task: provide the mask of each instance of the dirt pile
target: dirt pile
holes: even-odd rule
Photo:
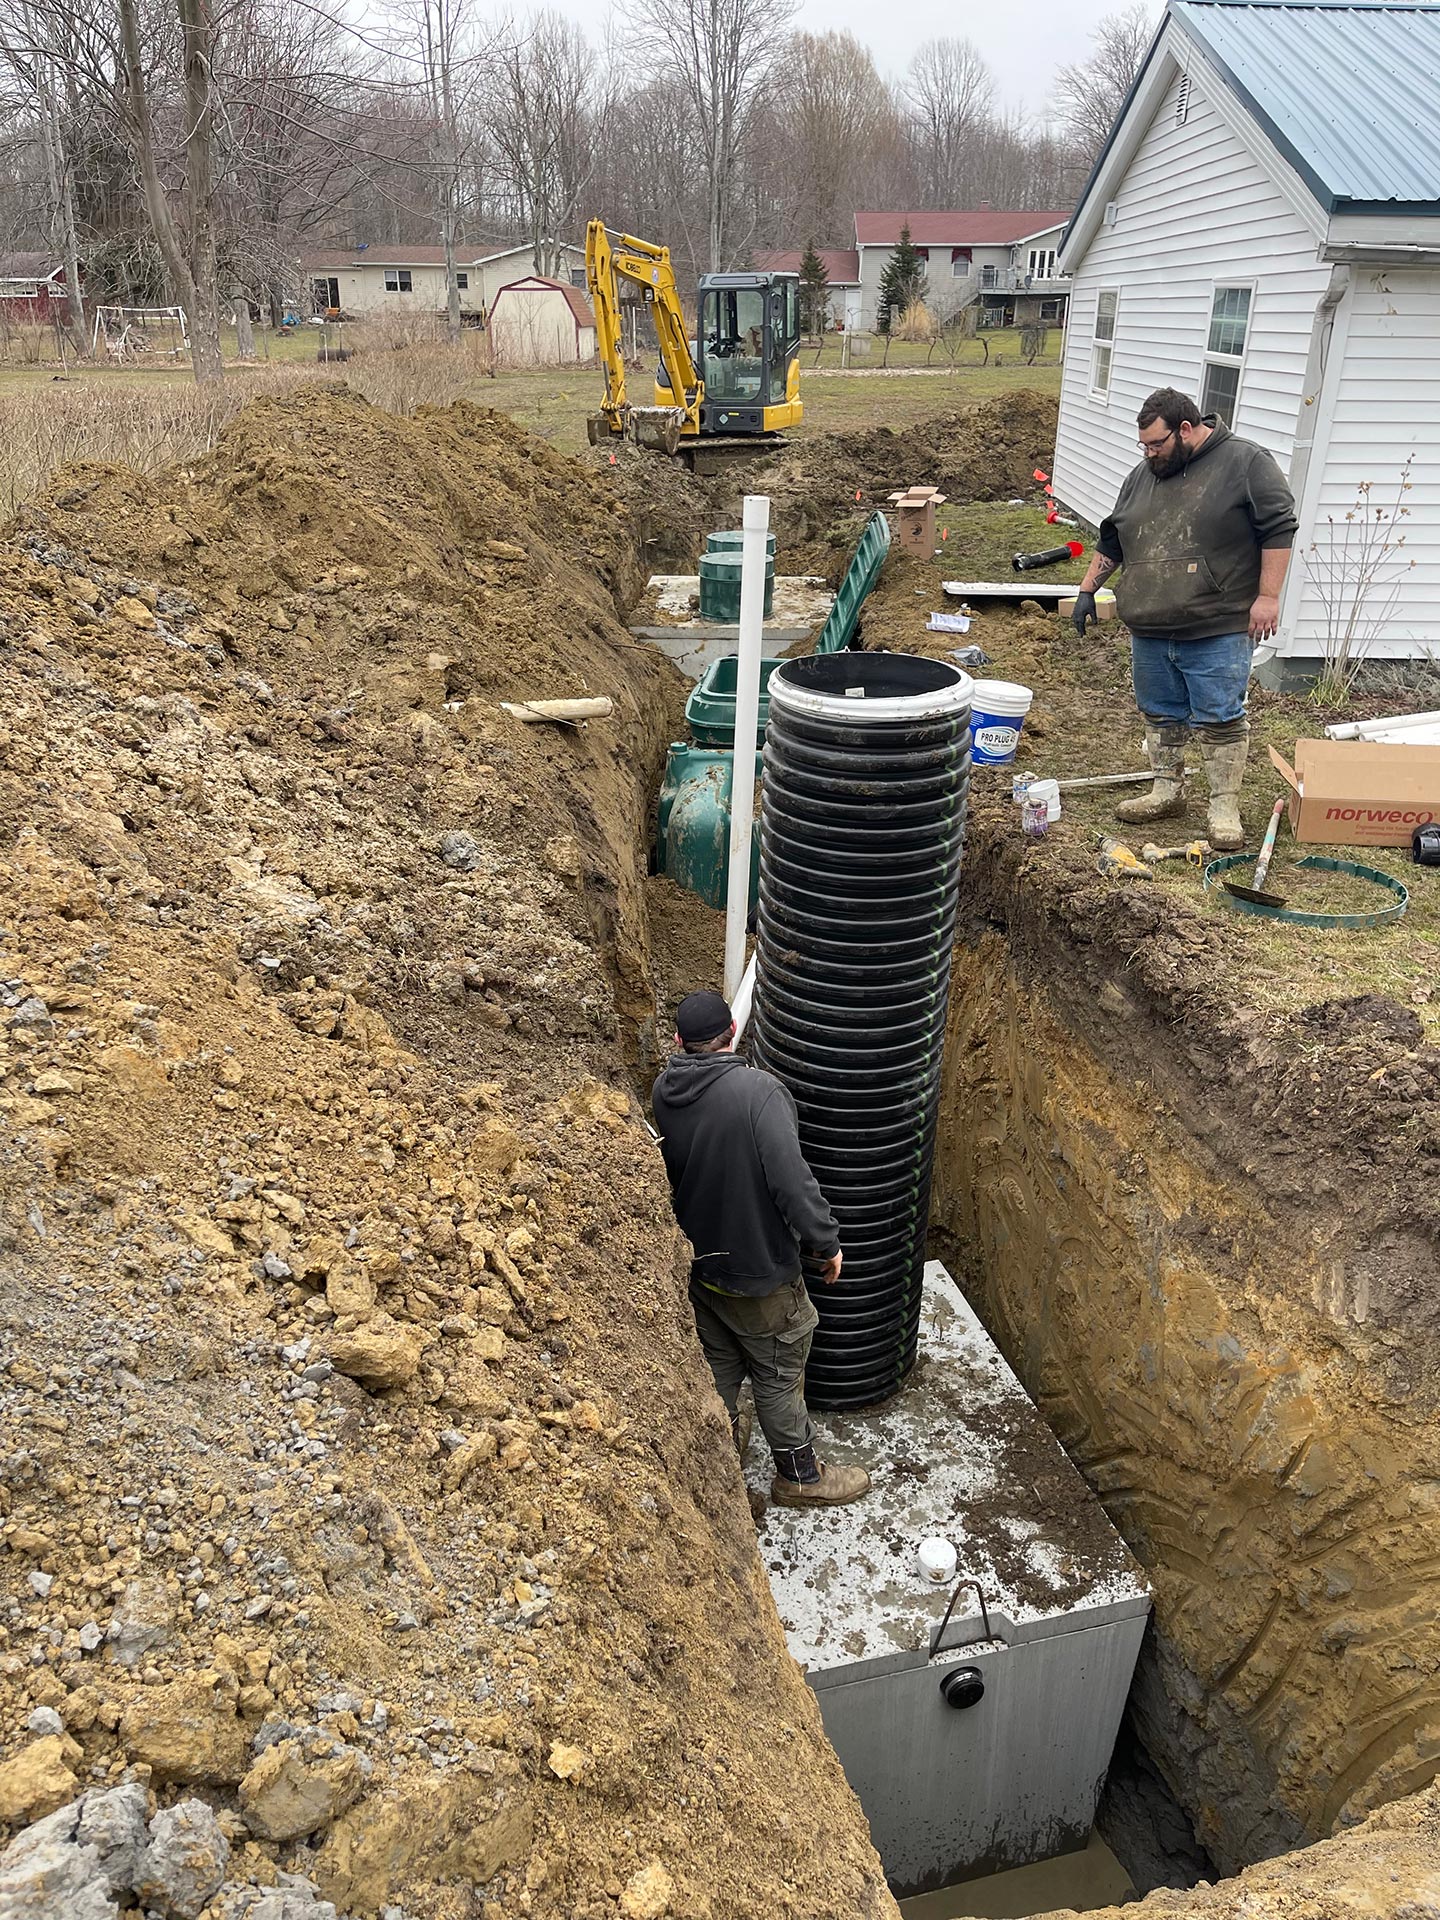
[[[593,451],[588,459],[626,502],[644,536],[646,563],[658,571],[692,570],[710,529],[739,523],[741,496],[748,492],[769,495],[780,571],[837,573],[870,513],[886,506],[890,491],[924,481],[958,501],[990,501],[1035,495],[1034,469],[1053,449],[1058,408],[1055,397],[1019,389],[968,409],[948,411],[915,425],[824,435],[797,435],[782,453],[708,480],[691,475],[677,462],[632,448]]]
[[[694,1340],[663,1180],[623,1069],[635,1033],[656,1019],[643,898],[645,806],[663,744],[660,659],[629,644],[616,614],[635,584],[633,534],[613,491],[501,420],[467,407],[404,422],[331,390],[253,407],[195,469],[149,482],[115,470],[69,471],[0,547],[0,1419],[0,1819],[21,1836],[0,1870],[6,1893],[90,1869],[69,1911],[106,1920],[140,1891],[162,1913],[274,1920],[327,1900],[360,1916],[399,1906],[414,1919],[891,1912],[874,1857],[761,1583],[740,1476]],[[146,1792],[134,1846],[191,1860],[192,1878],[163,1900],[85,1839],[127,1781]],[[607,692],[615,715],[582,731],[525,727],[500,710],[501,698]]]
[[[871,511],[887,506],[890,492],[918,483],[931,484],[956,501],[988,501],[1035,494],[1035,464],[1054,443],[1058,404],[1054,397],[1019,389],[966,410],[946,412],[914,425],[800,439],[777,460],[749,472],[747,488],[771,494],[781,547],[795,559],[850,541]]]

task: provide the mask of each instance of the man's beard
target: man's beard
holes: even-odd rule
[[[1179,439],[1179,435],[1167,454],[1149,462],[1152,477],[1158,480],[1169,477],[1183,469],[1189,462],[1189,451]]]

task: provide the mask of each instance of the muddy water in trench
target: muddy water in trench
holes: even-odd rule
[[[1131,1695],[1135,1725],[1223,1873],[1290,1848],[1418,1787],[1433,1775],[1440,1632],[1423,1598],[1436,1561],[1433,1528],[1404,1524],[1409,1485],[1424,1478],[1424,1421],[1384,1401],[1325,1306],[1331,1282],[1296,1234],[1270,1217],[1261,1196],[1200,1135],[1215,1116],[1185,1109],[1166,1043],[1156,1034],[1155,1080],[1110,1071],[1082,1023],[1015,978],[1004,939],[993,935],[957,954],[934,1204],[939,1245],[999,1343],[1154,1580],[1157,1620]]]
[[[1099,1836],[1093,1836],[1085,1849],[1059,1858],[970,1881],[900,1902],[900,1911],[905,1920],[1013,1920],[1058,1908],[1083,1912],[1122,1903],[1136,1891],[1128,1874]]]

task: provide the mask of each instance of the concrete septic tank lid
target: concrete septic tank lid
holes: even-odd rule
[[[957,1581],[979,1582],[992,1626],[988,1642],[973,1585],[961,1591],[938,1652],[965,1644],[1015,1644],[1147,1612],[1151,1597],[1142,1571],[944,1267],[934,1260],[926,1265],[919,1362],[901,1394],[870,1412],[816,1415],[818,1453],[869,1469],[874,1484],[865,1499],[843,1508],[799,1511],[769,1504],[757,1540],[791,1653],[815,1684],[924,1663]],[[920,1574],[916,1550],[929,1535],[949,1538],[959,1554],[955,1581],[933,1587]],[[757,1425],[746,1474],[753,1487],[767,1492],[773,1468]]]

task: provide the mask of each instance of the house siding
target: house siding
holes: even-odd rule
[[[1219,85],[1198,60],[1190,65],[1191,88],[1185,118],[1175,123],[1181,75],[1176,71],[1117,191],[1117,223],[1100,227],[1073,272],[1053,484],[1060,499],[1093,525],[1104,517],[1137,457],[1135,415],[1148,392],[1172,384],[1199,397],[1214,287],[1218,284],[1254,285],[1234,431],[1267,447],[1288,471],[1318,300],[1329,283],[1330,269],[1317,260],[1318,236],[1223,118],[1214,101]],[[1097,400],[1090,392],[1093,330],[1100,290],[1120,290],[1109,395]]]
[[[1346,522],[1362,484],[1370,484],[1369,506],[1391,509],[1407,455],[1411,456],[1403,559],[1414,566],[1385,564],[1366,606],[1379,614],[1398,581],[1394,610],[1369,650],[1374,657],[1440,654],[1440,271],[1357,269],[1345,301],[1341,355],[1333,393],[1321,396],[1325,414],[1302,510],[1308,533],[1297,556],[1293,616],[1286,608],[1283,651],[1306,657],[1322,656],[1329,619],[1314,577],[1332,546],[1358,538],[1356,522]],[[1341,571],[1353,583],[1353,562]]]
[[[982,269],[990,265],[1002,277],[1012,269],[1017,253],[1022,258],[1030,245],[1042,242],[1029,242],[1017,249],[1009,244],[973,245],[970,275],[957,275],[952,272],[952,245],[930,245],[926,269],[929,305],[943,319],[972,298],[982,285]],[[867,330],[874,330],[878,312],[881,278],[894,249],[893,245],[867,245],[860,247],[860,325]],[[1058,243],[1059,228],[1042,240],[1045,245]]]

